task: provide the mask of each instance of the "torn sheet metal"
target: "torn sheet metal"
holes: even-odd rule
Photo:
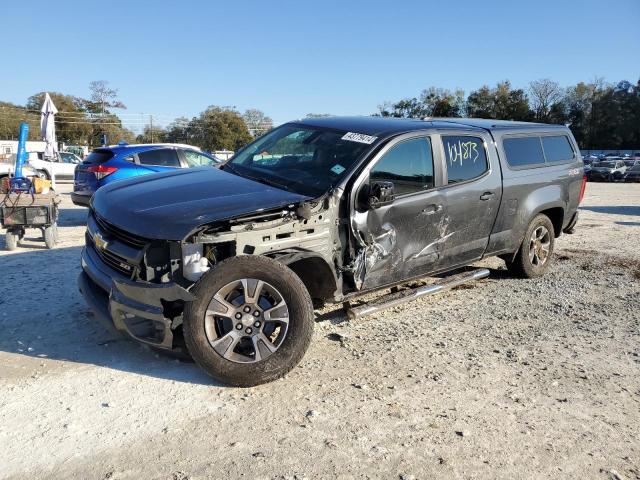
[[[395,262],[393,252],[398,252],[397,241],[397,234],[395,229],[389,222],[382,225],[383,233],[374,238],[370,233],[366,246],[359,251],[352,265],[351,269],[353,273],[355,284],[357,289],[361,289],[365,279],[369,272],[382,268],[381,262],[385,261],[389,264],[389,268],[397,264],[401,259],[401,255],[395,255]]]

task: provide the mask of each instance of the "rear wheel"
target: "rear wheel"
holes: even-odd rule
[[[38,170],[37,172],[40,177],[47,180],[50,180],[51,178],[49,174],[46,170]]]
[[[552,260],[555,239],[554,228],[550,219],[545,214],[540,214],[533,219],[529,226],[519,249],[514,259],[506,262],[507,267],[510,272],[515,275],[522,278],[533,278],[541,276],[545,273]]]
[[[268,382],[283,376],[300,362],[310,343],[314,325],[313,306],[305,286],[293,271],[276,261],[265,257],[242,256],[228,259],[220,263],[202,277],[192,291],[197,298],[185,306],[183,318],[183,331],[187,347],[195,362],[214,378],[226,384],[246,387]]]

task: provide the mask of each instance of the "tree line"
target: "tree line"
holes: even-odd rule
[[[421,118],[428,117],[469,117],[506,120],[529,121],[568,125],[581,148],[588,149],[640,149],[640,79],[635,85],[625,80],[612,84],[600,79],[587,83],[583,82],[567,87],[562,87],[554,80],[542,79],[531,82],[526,89],[513,88],[509,81],[498,82],[495,87],[484,86],[465,95],[464,91],[430,87],[422,91],[419,96],[383,103],[374,115],[389,117]]]
[[[90,98],[87,99],[58,92],[49,92],[51,97],[59,112],[56,116],[56,134],[57,140],[68,144],[95,147],[100,145],[105,134],[109,143],[124,141],[128,143],[148,143],[159,142],[186,143],[200,147],[206,150],[236,150],[273,127],[273,120],[258,109],[249,109],[242,114],[233,107],[210,106],[198,115],[190,119],[183,117],[177,118],[166,127],[152,125],[150,120],[142,129],[142,133],[136,135],[122,120],[123,114],[115,115],[113,109],[126,109],[126,105],[118,99],[118,91],[110,87],[107,81],[94,81],[89,84]],[[30,96],[24,106],[0,101],[0,139],[17,139],[20,122],[29,123],[29,140],[40,140],[40,109],[44,101],[45,92],[40,92]],[[142,126],[143,117],[133,114],[128,114],[129,120]]]
[[[430,87],[422,91],[418,96],[381,104],[374,115],[386,117],[422,118],[427,117],[469,117],[542,122],[569,125],[580,147],[586,149],[640,149],[640,79],[635,85],[627,81],[610,84],[601,79],[565,87],[549,79],[532,81],[526,89],[514,88],[509,81],[498,82],[494,87],[483,86],[466,95],[464,91]],[[250,109],[241,114],[233,107],[212,105],[193,118],[179,117],[166,126],[152,125],[151,121],[145,123],[140,134],[136,134],[122,122],[123,114],[116,115],[112,109],[127,109],[118,97],[118,91],[110,87],[107,81],[94,81],[89,84],[90,95],[88,99],[56,92],[50,94],[59,112],[56,118],[56,132],[58,140],[70,144],[99,146],[104,134],[109,142],[146,143],[163,142],[192,144],[207,150],[236,150],[273,127],[273,120],[258,109]],[[30,123],[30,139],[39,140],[40,108],[44,99],[44,91],[31,96],[23,106],[0,101],[0,139],[17,139],[20,121]],[[307,117],[320,117],[328,114],[309,113]],[[138,117],[134,114],[127,114],[129,119]]]

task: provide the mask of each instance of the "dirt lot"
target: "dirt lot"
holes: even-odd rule
[[[314,341],[302,364],[281,381],[247,390],[216,385],[193,365],[166,358],[103,330],[87,310],[76,286],[86,210],[72,207],[66,186],[60,232],[62,243],[51,252],[30,239],[16,252],[0,251],[0,478],[120,479],[125,478],[433,478],[640,478],[640,185],[589,184],[577,233],[557,241],[555,265],[543,280],[510,279],[497,259],[481,262],[493,270],[488,280],[350,323],[340,310],[319,310]]]

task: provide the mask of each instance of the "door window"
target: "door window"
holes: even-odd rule
[[[156,149],[138,153],[138,157],[140,164],[147,165],[171,167],[181,167],[176,150],[171,149]]]
[[[195,151],[189,150],[184,150],[185,159],[189,167],[194,167],[207,166],[212,164],[213,160],[209,157]]]
[[[488,171],[488,163],[484,146],[484,142],[481,138],[468,136],[442,136],[444,146],[448,177],[448,184],[454,184],[464,182],[479,177]]]
[[[423,191],[434,187],[433,162],[430,138],[422,137],[402,142],[391,148],[373,168],[370,173],[370,181],[393,181],[396,195],[400,196]]]

